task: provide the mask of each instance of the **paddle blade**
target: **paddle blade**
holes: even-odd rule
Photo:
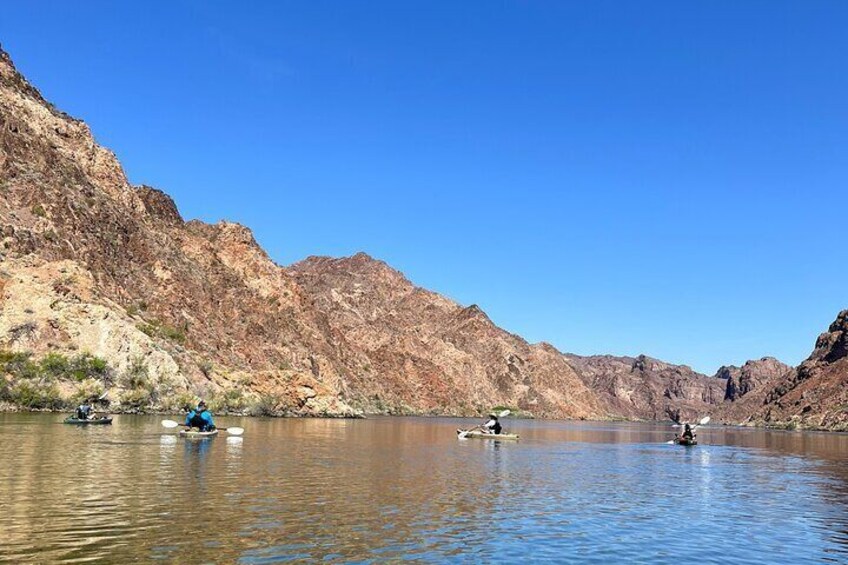
[[[244,433],[244,429],[240,427],[227,427],[226,430],[230,435],[239,436],[240,436]]]
[[[175,421],[171,420],[164,420],[160,423],[166,428],[175,428],[179,426],[179,423]]]
[[[699,425],[706,425],[710,420],[711,419],[710,416],[706,416],[699,421]]]
[[[501,418],[508,416],[511,412],[509,409],[505,409],[498,414],[498,417]]]
[[[470,431],[471,430],[457,430],[457,434],[459,439],[465,439]]]

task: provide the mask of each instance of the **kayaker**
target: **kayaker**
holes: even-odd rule
[[[690,424],[688,423],[684,423],[684,430],[681,437],[684,441],[692,441],[694,438],[694,434]]]
[[[498,415],[491,413],[487,422],[482,425],[483,430],[488,433],[500,434],[502,430],[502,427],[498,420]]]
[[[191,428],[196,428],[203,432],[214,430],[215,426],[211,412],[208,411],[205,401],[200,400],[196,408],[188,413],[185,424]]]
[[[76,410],[75,418],[82,420],[86,420],[91,419],[92,415],[92,407],[89,399],[86,399]]]

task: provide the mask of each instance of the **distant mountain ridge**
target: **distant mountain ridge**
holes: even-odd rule
[[[156,188],[130,185],[115,155],[97,144],[85,124],[55,109],[15,68],[7,54],[0,49],[0,374],[0,403],[31,408],[64,406],[93,391],[107,392],[117,410],[177,410],[196,396],[211,398],[219,410],[302,416],[350,416],[361,412],[474,415],[501,405],[535,417],[656,419],[691,418],[710,413],[740,421],[779,423],[787,419],[817,426],[840,426],[844,419],[829,412],[817,421],[813,415],[830,409],[826,398],[797,413],[784,405],[799,387],[809,396],[807,383],[844,378],[840,329],[831,332],[811,360],[778,384],[791,370],[775,360],[750,363],[741,368],[724,368],[714,378],[648,357],[579,356],[561,353],[549,344],[533,344],[496,326],[477,305],[464,307],[436,293],[417,287],[395,269],[362,253],[346,258],[311,257],[289,267],[275,265],[244,225],[184,221],[171,197]],[[87,354],[103,361],[107,368],[81,372],[75,368]]]

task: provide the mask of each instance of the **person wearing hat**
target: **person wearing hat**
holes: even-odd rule
[[[208,411],[205,401],[200,400],[196,408],[188,413],[185,424],[191,428],[196,428],[202,432],[211,431],[215,429],[215,425],[212,416],[211,412]]]
[[[502,427],[498,420],[498,414],[491,413],[487,422],[482,425],[483,430],[488,433],[499,434],[501,433]]]

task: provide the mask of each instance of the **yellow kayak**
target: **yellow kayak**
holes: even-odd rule
[[[480,431],[472,431],[466,432],[458,429],[457,434],[459,435],[464,433],[463,437],[468,438],[490,439],[497,440],[519,440],[519,434],[500,434],[488,433]]]

